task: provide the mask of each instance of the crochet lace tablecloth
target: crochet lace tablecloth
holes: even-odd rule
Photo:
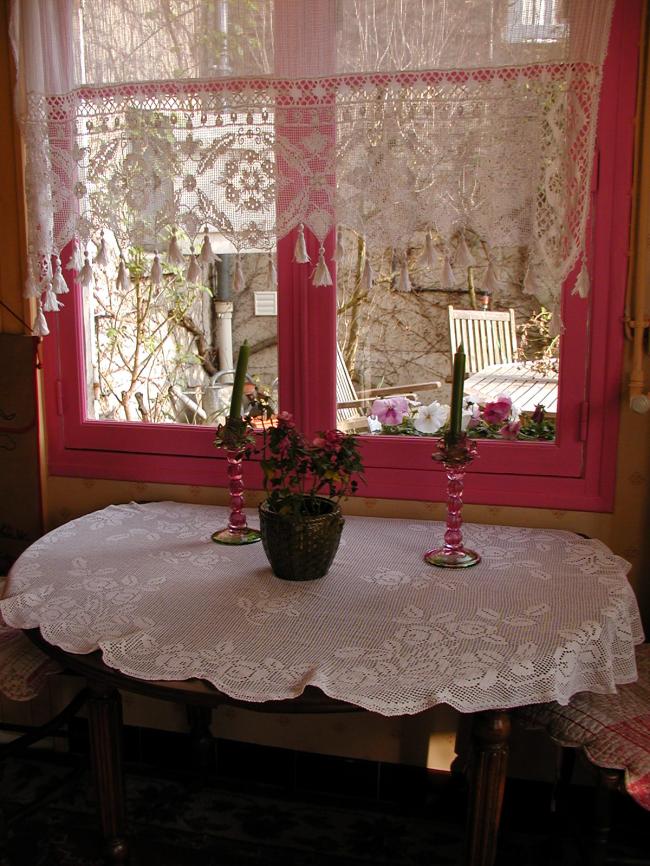
[[[131,676],[151,680],[203,678],[233,698],[254,702],[295,697],[312,684],[331,696],[385,715],[412,714],[443,702],[465,712],[510,707],[553,700],[565,703],[578,691],[609,692],[637,678],[633,647],[643,639],[638,607],[626,575],[628,565],[601,543],[563,531],[465,524],[465,545],[481,553],[483,562],[469,569],[439,569],[423,563],[423,552],[441,541],[444,526],[433,522],[348,516],[336,559],[325,579],[288,583],[273,576],[261,544],[232,548],[213,544],[209,535],[227,522],[225,508],[164,502],[113,506],[68,523],[43,537],[26,551],[12,568],[5,600],[0,605],[5,621],[18,628],[40,628],[45,640],[72,653],[88,653],[100,648],[107,664]]]

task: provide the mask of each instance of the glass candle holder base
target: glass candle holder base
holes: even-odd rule
[[[463,568],[472,566],[478,564],[481,560],[480,555],[474,551],[464,549],[452,551],[444,547],[429,550],[424,556],[424,561],[431,565],[446,568]]]
[[[215,532],[210,536],[214,542],[219,544],[234,545],[241,545],[254,543],[261,540],[261,533],[257,530],[247,526],[237,529],[231,529],[227,527],[221,530]]]

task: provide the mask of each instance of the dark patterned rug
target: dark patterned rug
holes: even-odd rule
[[[127,777],[129,817],[137,866],[330,866],[364,866],[377,863],[393,866],[445,866],[459,863],[462,846],[463,794],[453,782],[441,783],[420,806],[368,802],[285,792],[279,787],[214,779],[203,782],[132,773]],[[2,866],[101,866],[103,861],[92,789],[86,772],[44,757],[5,762],[0,783],[0,795],[8,820]],[[569,820],[551,827],[548,810],[548,789],[541,786],[524,788],[513,782],[506,800],[497,866],[581,866],[585,862],[575,830],[588,810],[583,791],[571,808]],[[634,831],[624,827],[613,840],[612,853],[621,857],[642,851],[648,824],[634,814]],[[32,813],[13,820],[35,798],[42,800]]]

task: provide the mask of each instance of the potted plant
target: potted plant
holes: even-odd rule
[[[286,580],[309,580],[323,577],[327,572],[337,551],[344,522],[339,504],[342,497],[356,490],[363,468],[355,437],[335,430],[320,433],[310,442],[297,430],[291,415],[282,412],[274,425],[265,428],[263,445],[257,452],[260,456],[267,498],[259,507],[260,527],[264,549],[276,576]]]

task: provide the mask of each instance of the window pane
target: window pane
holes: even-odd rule
[[[208,267],[198,265],[197,282],[188,283],[185,268],[163,265],[160,285],[151,279],[154,254],[131,248],[127,259],[128,281],[118,277],[117,268],[106,267],[100,271],[93,291],[83,290],[86,332],[87,418],[96,419],[213,425],[222,420],[230,404],[232,373],[240,344],[247,339],[251,347],[249,370],[250,381],[269,394],[277,388],[276,292],[268,287],[268,254],[241,255],[242,285],[235,279],[236,259],[226,242],[213,235],[210,243],[221,259]]]
[[[481,239],[471,231],[456,237],[452,256],[446,257],[435,236],[414,245],[408,252],[408,276],[399,257],[390,248],[371,260],[374,279],[369,289],[364,283],[365,251],[363,241],[350,233],[342,233],[344,256],[337,269],[339,362],[337,372],[337,424],[364,433],[411,435],[440,434],[450,405],[453,350],[462,342],[466,356],[465,397],[474,404],[468,408],[467,422],[477,435],[491,438],[554,439],[559,373],[559,338],[552,336],[551,314],[522,290],[524,255],[518,248],[491,250],[492,274]],[[513,404],[508,412],[508,401],[484,414],[485,403],[494,403],[504,394]]]

